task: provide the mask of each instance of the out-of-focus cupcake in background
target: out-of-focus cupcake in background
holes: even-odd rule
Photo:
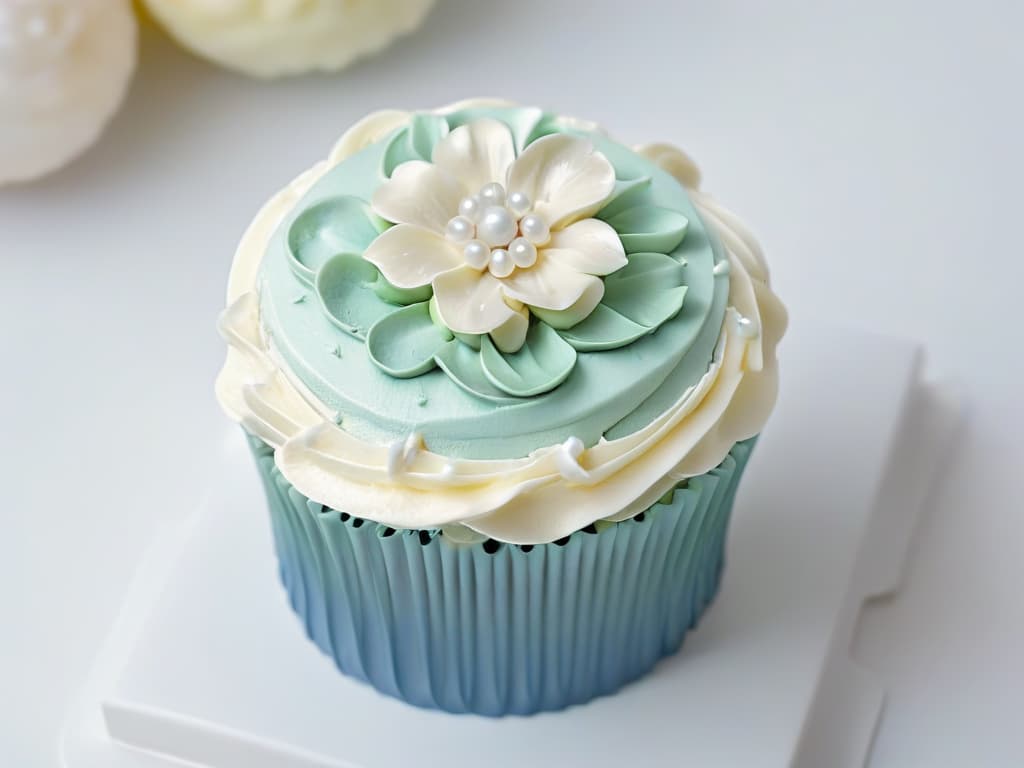
[[[59,168],[90,146],[96,140],[122,100],[136,63],[137,26],[128,0],[1,0],[0,5],[0,184],[31,180]]]
[[[143,0],[151,13],[180,44],[199,55],[226,67],[252,76],[275,77],[313,71],[333,71],[341,69],[356,59],[377,51],[419,26],[433,4],[431,0]]]

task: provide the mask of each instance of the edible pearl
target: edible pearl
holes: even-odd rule
[[[757,337],[759,333],[757,325],[753,320],[744,316],[737,317],[737,333],[743,338],[753,339]]]
[[[450,241],[456,243],[464,243],[472,239],[475,235],[475,225],[470,219],[464,216],[456,216],[448,221],[446,228],[446,238]]]
[[[521,268],[528,268],[534,265],[537,259],[537,250],[535,245],[523,237],[518,237],[511,242],[508,249],[513,261],[515,265]]]
[[[467,218],[475,223],[478,223],[484,207],[483,203],[478,195],[474,195],[462,199],[459,204],[459,214]]]
[[[492,246],[502,246],[508,244],[516,234],[516,222],[509,210],[503,207],[495,206],[487,207],[479,224],[477,235],[482,240]]]
[[[541,245],[547,242],[550,236],[550,229],[544,219],[536,214],[528,214],[520,220],[519,225],[522,236],[535,245]]]
[[[500,183],[495,182],[485,185],[480,191],[479,196],[485,206],[504,206],[506,199],[506,190]]]
[[[491,251],[489,246],[481,240],[473,240],[466,244],[463,252],[464,258],[467,264],[477,270],[482,270],[486,268],[491,255]]]
[[[529,210],[532,204],[529,198],[521,192],[513,192],[508,195],[507,204],[512,211],[520,217]]]
[[[490,261],[488,268],[492,275],[498,278],[504,278],[509,276],[515,268],[512,258],[507,250],[503,249],[497,249],[491,252]]]

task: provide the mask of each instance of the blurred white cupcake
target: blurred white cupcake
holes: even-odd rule
[[[339,70],[359,57],[379,50],[401,35],[419,26],[435,0],[143,0],[150,11],[182,45],[202,56],[229,68],[257,77],[271,77],[317,70]]]
[[[136,63],[136,23],[128,0],[1,0],[0,5],[0,184],[32,179],[60,167],[93,143],[121,102]]]

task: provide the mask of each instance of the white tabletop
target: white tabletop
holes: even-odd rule
[[[313,163],[348,124],[370,109],[386,106],[430,106],[470,95],[497,94],[594,118],[626,141],[671,140],[687,148],[703,165],[706,187],[747,218],[762,238],[795,325],[822,318],[926,341],[932,373],[961,381],[970,414],[921,529],[903,593],[870,611],[857,643],[857,655],[889,681],[892,693],[872,759],[872,766],[1018,765],[1024,762],[1024,655],[1024,604],[1019,597],[1024,538],[1019,472],[1024,464],[1024,415],[1019,399],[1023,251],[1012,231],[1022,211],[1024,113],[1020,97],[1022,5],[1016,2],[872,0],[810,4],[802,0],[620,3],[592,0],[581,15],[575,3],[442,1],[420,34],[341,75],[262,84],[222,72],[180,53],[157,32],[143,33],[140,70],[125,107],[95,150],[57,176],[34,185],[0,191],[0,327],[4,511],[0,545],[0,603],[6,616],[0,638],[0,753],[4,764],[54,767],[61,718],[119,606],[138,556],[169,511],[196,501],[177,476],[195,476],[197,492],[224,425],[211,391],[223,348],[212,327],[234,243],[258,205],[297,171]]]

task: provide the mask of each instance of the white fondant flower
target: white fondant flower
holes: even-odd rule
[[[364,255],[393,286],[408,289],[432,285],[436,309],[443,323],[455,333],[490,334],[498,348],[509,353],[520,348],[526,335],[528,307],[555,328],[569,327],[588,316],[604,295],[602,278],[627,264],[623,245],[613,227],[593,217],[615,188],[615,172],[609,161],[587,139],[566,134],[549,135],[532,142],[517,158],[511,130],[503,123],[486,117],[456,128],[435,144],[431,163],[414,160],[399,165],[373,196],[372,207],[383,218],[396,224],[371,243]]]

